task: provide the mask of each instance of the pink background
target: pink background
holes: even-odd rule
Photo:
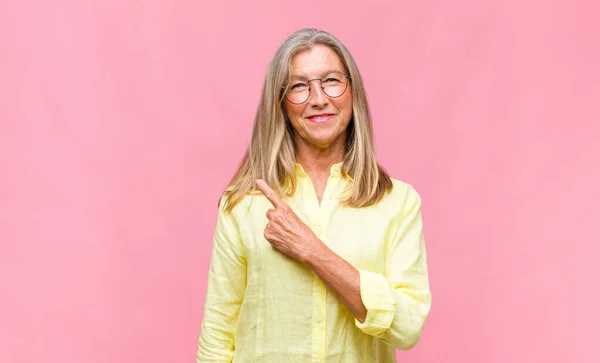
[[[334,33],[350,48],[363,74],[372,110],[380,160],[394,176],[413,184],[422,195],[434,306],[422,340],[413,351],[398,353],[403,363],[599,362],[598,335],[600,165],[600,10],[594,1],[376,1],[352,6],[348,1],[258,2],[149,1],[46,1],[0,0],[0,363],[192,362],[195,358],[218,198],[246,148],[266,66],[277,45],[291,32],[302,27],[319,27]]]

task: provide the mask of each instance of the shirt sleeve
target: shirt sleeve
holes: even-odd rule
[[[394,221],[389,233],[389,249],[386,259],[386,266],[384,274],[360,270],[360,292],[363,303],[367,311],[366,320],[362,323],[355,318],[355,325],[365,333],[379,338],[388,344],[402,350],[408,350],[415,346],[420,339],[426,319],[429,313],[431,305],[431,294],[429,288],[428,271],[421,212],[421,199],[415,190],[409,186],[403,208]]]
[[[220,362],[231,362],[234,354],[234,334],[246,285],[247,262],[244,256],[242,243],[232,211],[226,214],[223,210],[223,197],[219,207],[219,212],[213,239],[213,245],[210,262],[203,318],[197,353],[197,363]]]

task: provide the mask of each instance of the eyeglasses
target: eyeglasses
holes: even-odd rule
[[[285,97],[290,103],[297,104],[301,104],[305,102],[309,99],[311,91],[310,82],[317,80],[320,81],[323,92],[330,98],[336,98],[341,96],[346,90],[349,82],[350,76],[336,71],[337,72],[332,72],[321,78],[314,78],[306,81],[294,80],[291,81],[288,86],[283,86],[282,88],[285,92]]]

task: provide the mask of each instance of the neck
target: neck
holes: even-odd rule
[[[301,164],[305,171],[310,174],[313,173],[319,174],[324,172],[328,174],[332,165],[343,162],[345,141],[344,138],[340,137],[331,144],[326,147],[321,147],[307,143],[303,140],[298,142],[297,147],[296,158],[298,163]]]

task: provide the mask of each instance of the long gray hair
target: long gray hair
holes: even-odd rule
[[[374,204],[380,200],[386,191],[391,190],[393,184],[388,174],[378,163],[376,159],[371,118],[364,86],[357,66],[349,51],[337,38],[325,31],[314,29],[302,29],[288,36],[279,47],[269,64],[258,108],[256,112],[250,144],[226,191],[225,211],[232,210],[247,194],[257,190],[255,183],[258,178],[264,179],[279,195],[292,195],[296,191],[297,182],[295,174],[296,152],[293,129],[286,116],[283,104],[284,88],[291,76],[290,67],[293,57],[300,52],[310,49],[316,45],[325,45],[332,49],[339,57],[350,77],[352,84],[353,116],[348,126],[342,171],[342,175],[353,181],[352,185],[342,203],[355,207],[362,207]]]

